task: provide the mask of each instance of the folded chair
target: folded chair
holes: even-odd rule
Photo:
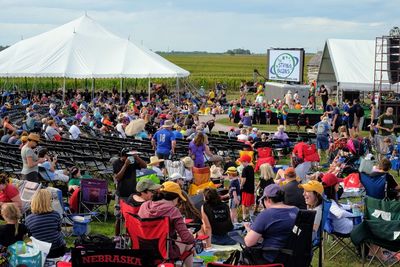
[[[79,204],[80,206],[80,212],[82,209],[84,213],[87,212],[91,213],[100,223],[101,221],[99,217],[102,213],[100,209],[102,206],[106,206],[106,210],[103,214],[104,218],[104,221],[107,221],[108,207],[108,201],[107,197],[108,193],[108,184],[107,180],[93,179],[82,179],[80,188],[81,200]]]
[[[383,200],[367,197],[364,200],[365,206],[364,221],[353,230],[351,234],[352,242],[357,246],[361,247],[363,267],[365,263],[366,251],[372,249],[372,257],[369,262],[368,267],[375,259],[383,266],[394,266],[399,264],[400,260],[398,256],[400,255],[400,201]],[[379,258],[377,255],[382,252],[382,248],[395,253],[393,254],[385,260]],[[373,244],[375,248],[372,247]]]
[[[19,189],[22,202],[22,212],[25,216],[30,209],[32,199],[35,193],[41,189],[41,184],[33,182],[27,181],[25,181],[21,186]]]
[[[190,196],[196,195],[197,194],[206,188],[210,187],[212,188],[216,188],[215,184],[210,180],[211,174],[210,169],[209,167],[199,168],[194,167],[192,168],[193,176],[193,180],[191,185],[190,183],[189,189],[188,191]]]

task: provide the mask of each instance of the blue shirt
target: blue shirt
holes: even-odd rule
[[[163,154],[170,154],[172,147],[172,141],[175,141],[176,139],[172,131],[170,130],[165,129],[161,129],[154,134],[153,139],[156,140],[157,147],[156,149],[156,153]]]
[[[237,197],[240,197],[240,183],[238,178],[237,178],[230,180],[229,191],[229,196],[232,200],[234,196],[233,197],[233,192],[235,192],[236,190]]]
[[[294,226],[297,214],[299,209],[295,207],[291,208],[271,208],[264,210],[256,217],[255,222],[251,225],[251,229],[263,237],[262,247],[284,248]],[[271,262],[273,262],[278,253],[267,252],[269,253],[264,255],[265,259]]]
[[[183,134],[179,131],[175,130],[174,132],[173,130],[173,133],[175,137],[175,139],[183,139]]]

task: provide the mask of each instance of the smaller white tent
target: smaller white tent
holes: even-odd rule
[[[333,39],[328,39],[325,44],[317,80],[319,84],[325,84],[332,88],[337,87],[338,90],[347,91],[373,91],[374,87],[375,44],[375,40],[355,40]],[[383,72],[382,80],[388,80],[387,72]],[[388,88],[390,84],[385,84],[382,89]]]
[[[126,39],[121,38],[108,31],[86,15],[51,30],[28,39],[23,40],[0,52],[0,77],[53,77],[76,78],[176,78],[189,76],[189,72],[175,65],[153,52]]]

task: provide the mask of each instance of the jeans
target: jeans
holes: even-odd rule
[[[229,237],[227,234],[223,235],[218,235],[212,234],[211,243],[217,245],[235,245],[236,243],[236,241]]]

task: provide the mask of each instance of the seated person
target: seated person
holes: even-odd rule
[[[157,184],[155,184],[152,180],[148,179],[141,179],[136,185],[136,193],[133,193],[128,199],[127,203],[134,207],[135,207],[135,212],[136,214],[139,210],[141,205],[146,201],[147,201],[151,200],[154,194],[160,189],[161,185]]]
[[[164,168],[160,168],[160,163],[165,161],[163,160],[165,159],[160,159],[156,156],[151,156],[150,159],[150,163],[147,164],[148,168],[156,172],[157,175],[160,180],[164,180],[165,175],[165,171],[166,172]]]
[[[27,230],[24,224],[20,224],[19,221],[22,216],[20,210],[12,203],[6,203],[1,206],[1,215],[7,224],[0,225],[0,245],[6,247],[11,245],[18,241],[22,241],[27,232]]]
[[[5,203],[14,203],[17,208],[21,210],[22,208],[22,201],[20,197],[20,194],[18,190],[11,182],[7,175],[1,172],[0,177],[0,207]]]
[[[177,173],[174,173],[169,176],[168,180],[176,183],[182,188],[184,187],[185,183],[185,179],[181,174]]]
[[[171,181],[163,182],[159,193],[153,196],[153,199],[142,204],[137,215],[143,218],[147,218],[162,217],[166,216],[170,218],[170,237],[175,240],[179,235],[179,240],[184,243],[170,241],[170,245],[169,256],[171,259],[175,259],[179,258],[181,254],[192,249],[193,248],[194,238],[192,234],[188,229],[178,208],[176,207],[179,201],[179,197],[183,202],[188,200],[183,196],[182,191],[179,185]],[[191,267],[193,264],[193,255],[191,254],[184,262],[185,266]]]
[[[370,175],[371,177],[380,176],[383,174],[381,173],[386,173],[387,191],[387,197],[392,200],[394,200],[399,199],[400,191],[400,186],[389,172],[391,168],[391,164],[390,160],[386,158],[383,158],[379,161],[378,166],[374,166]]]
[[[332,173],[326,173],[322,178],[322,183],[324,187],[324,192],[327,199],[332,202],[329,212],[332,223],[333,231],[340,234],[348,234],[352,231],[353,227],[353,214],[347,210],[351,210],[351,205],[338,204],[338,197],[339,183],[343,180],[338,178]]]
[[[61,230],[62,219],[59,213],[53,210],[51,202],[52,195],[48,190],[44,189],[38,190],[32,198],[31,207],[32,214],[28,215],[26,219],[26,226],[30,235],[39,240],[53,244],[52,245],[49,253],[46,258],[55,258],[60,257],[64,255],[66,250],[66,244],[63,237]]]
[[[44,163],[39,163],[38,166],[44,168],[44,172],[41,172],[39,168],[39,173],[41,174],[42,178],[48,181],[53,181],[57,180],[65,182],[69,182],[68,171],[66,170],[57,170],[55,169],[57,162],[57,156],[51,157],[48,154],[48,149],[44,148],[40,150],[38,154],[38,159],[43,158],[47,161],[42,162]]]
[[[78,167],[74,166],[69,171],[71,177],[68,183],[68,190],[69,192],[73,192],[74,191],[80,187],[81,173],[80,169]]]
[[[309,183],[304,184],[300,184],[299,187],[304,189],[304,193],[303,194],[305,201],[307,205],[307,210],[312,210],[316,211],[316,215],[314,220],[313,231],[313,235],[312,239],[314,240],[317,236],[318,231],[321,223],[322,218],[323,200],[322,195],[324,191],[323,185],[319,182],[315,180],[311,180],[307,182]]]
[[[299,183],[296,179],[296,173],[294,167],[290,167],[285,170],[285,171],[284,175],[285,179],[282,185],[282,190],[283,190],[285,194],[284,202],[286,205],[295,206],[299,208],[300,209],[306,209],[306,204],[303,195],[303,189],[299,188]]]
[[[184,171],[184,175],[187,182],[188,180],[188,182],[193,180],[193,175],[192,168],[194,167],[194,163],[193,159],[192,159],[188,156],[181,159],[182,163],[183,162],[185,170]]]
[[[283,125],[279,125],[277,129],[278,129],[278,131],[274,133],[273,138],[273,139],[278,140],[284,141],[285,142],[289,139],[288,135],[284,132],[284,128],[285,129]]]
[[[206,246],[207,248],[211,247],[211,243],[218,245],[233,245],[237,243],[228,236],[228,232],[233,231],[233,226],[230,215],[230,210],[227,204],[222,202],[218,194],[216,189],[210,188],[205,188],[203,194],[204,192],[204,203],[201,209],[201,213],[203,225],[203,231],[205,235],[209,236],[206,242]]]
[[[253,224],[249,225],[247,222],[244,225],[248,232],[244,239],[246,246],[249,247],[256,246],[260,241],[262,246],[263,247],[270,247],[279,249],[285,246],[293,228],[298,212],[298,208],[293,206],[284,205],[284,191],[277,184],[270,184],[265,189],[261,202],[265,208],[256,218]],[[267,263],[273,263],[279,252],[270,252],[262,254],[266,264]]]
[[[195,224],[201,225],[202,223],[201,215],[199,209],[198,209],[194,206],[193,199],[191,199],[185,191],[182,191],[183,196],[189,201],[183,201],[183,200],[179,198],[178,208],[181,213],[185,218],[192,219]]]

